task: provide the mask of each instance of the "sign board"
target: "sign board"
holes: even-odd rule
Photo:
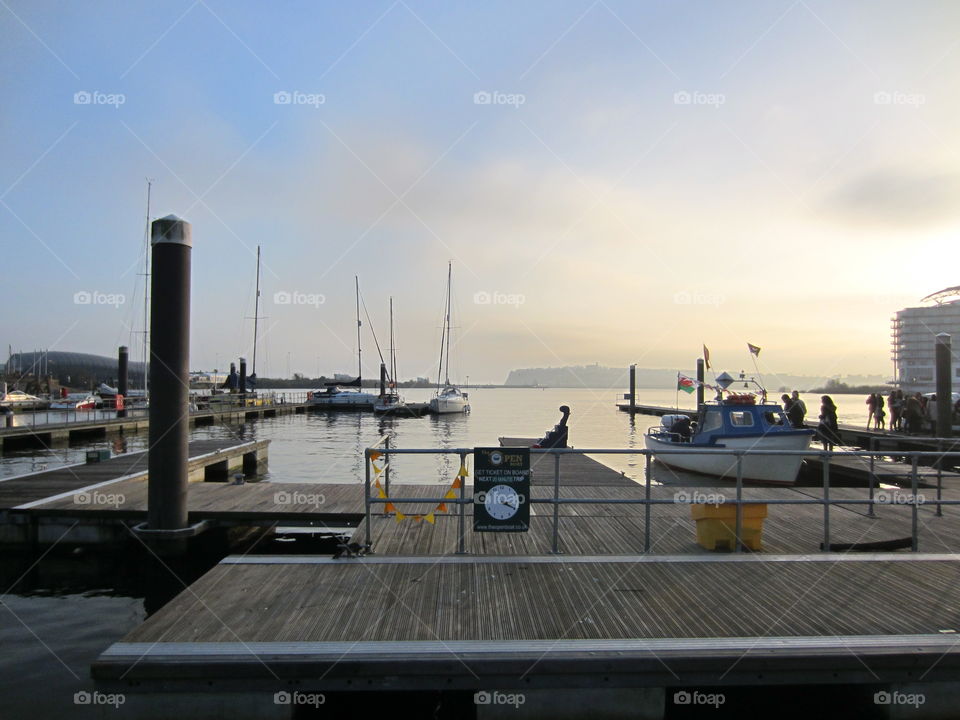
[[[525,532],[529,530],[530,509],[529,505],[530,489],[530,449],[526,448],[495,447],[495,448],[474,448],[474,532]]]

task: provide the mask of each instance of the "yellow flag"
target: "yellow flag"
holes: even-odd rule
[[[469,475],[468,471],[465,465],[461,465],[458,475],[461,477],[465,477]]]
[[[457,495],[455,491],[451,489],[451,490],[448,491],[444,497],[446,499],[456,499]]]
[[[386,494],[382,488],[378,488],[378,495],[380,499],[386,499],[387,495]]]
[[[434,513],[431,512],[425,516],[426,521],[431,524],[435,524],[435,518]]]
[[[400,511],[396,511],[395,518],[396,522],[401,522],[406,516],[402,513]]]
[[[373,469],[375,474],[378,475],[382,473],[384,469],[383,467],[379,467],[375,465],[373,465]]]

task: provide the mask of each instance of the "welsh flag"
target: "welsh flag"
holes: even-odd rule
[[[695,392],[696,384],[694,380],[678,373],[677,389],[689,393]]]

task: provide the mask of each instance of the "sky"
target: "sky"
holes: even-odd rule
[[[706,343],[716,367],[747,366],[746,342],[762,347],[761,370],[810,375],[881,374],[891,376],[890,317],[929,293],[959,283],[955,259],[960,217],[959,125],[960,5],[954,2],[771,0],[752,2],[618,2],[611,0],[461,3],[398,1],[263,3],[204,0],[157,3],[4,1],[0,3],[0,239],[6,260],[0,307],[0,341],[18,351],[45,348],[113,355],[119,344],[141,344],[147,178],[152,181],[150,216],[182,216],[193,226],[191,368],[210,370],[252,353],[256,246],[263,254],[258,375],[350,373],[356,367],[355,274],[369,315],[363,322],[364,377],[378,375],[372,329],[387,348],[389,298],[393,296],[399,377],[436,376],[448,261],[452,263],[454,323],[451,376],[462,382],[502,382],[511,368],[592,364],[688,368]]]

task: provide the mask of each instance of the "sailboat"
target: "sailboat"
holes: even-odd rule
[[[308,394],[308,404],[314,407],[333,410],[353,410],[357,411],[372,410],[377,400],[377,396],[373,394],[362,390],[362,373],[360,299],[358,279],[355,275],[358,358],[358,374],[355,380],[334,382],[325,384],[325,389],[314,391]]]
[[[406,403],[397,391],[396,384],[397,373],[396,366],[396,357],[394,341],[393,308],[393,301],[391,296],[390,301],[390,365],[389,372],[385,363],[381,363],[380,394],[374,406],[374,412],[378,414],[405,414],[406,408]]]
[[[449,356],[451,333],[450,325],[451,315],[451,293],[452,263],[448,263],[448,273],[447,294],[445,312],[445,324],[442,332],[437,392],[428,405],[431,413],[440,414],[466,413],[470,411],[470,406],[468,400],[468,394],[462,392],[459,387],[451,383],[449,376]]]

